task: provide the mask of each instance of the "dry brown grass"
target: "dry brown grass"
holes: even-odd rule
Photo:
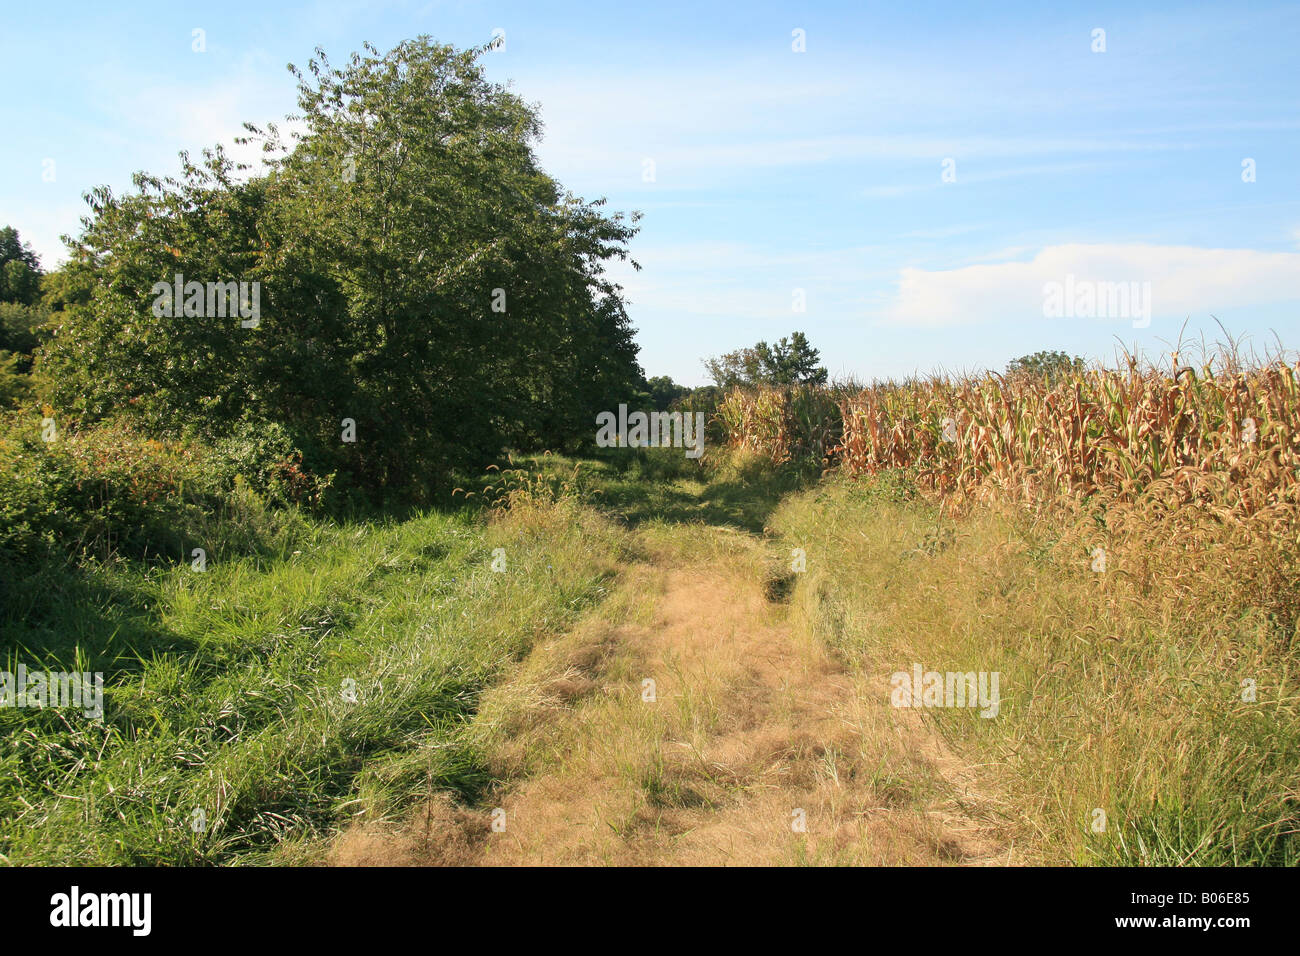
[[[972,506],[955,518],[944,516],[931,500],[903,494],[882,481],[839,478],[785,501],[769,523],[788,546],[806,549],[808,568],[793,596],[793,619],[862,673],[863,694],[879,698],[888,693],[891,674],[919,662],[929,669],[1000,673],[1001,712],[991,720],[963,708],[933,708],[918,715],[976,770],[985,806],[1019,824],[1013,833],[1018,851],[1046,861],[1130,865],[1295,865],[1300,772],[1294,759],[1300,727],[1295,661],[1297,631],[1294,561],[1251,536],[1248,525],[1207,526],[1187,507],[1160,524],[1133,511],[1116,528],[1056,511],[1032,512],[1019,505]],[[1105,571],[1093,571],[1088,548],[1101,543],[1108,553]],[[1090,829],[1098,809],[1108,816],[1104,833]]]
[[[629,567],[609,603],[572,632],[536,648],[511,678],[488,693],[475,726],[497,787],[468,817],[437,799],[429,828],[422,809],[402,828],[350,833],[333,858],[340,863],[409,862],[485,864],[752,865],[801,863],[922,864],[1007,862],[1007,840],[976,792],[975,778],[921,722],[898,721],[880,695],[865,693],[856,676],[816,641],[789,625],[787,608],[764,599],[763,581],[770,559],[757,539],[716,529],[679,527],[642,532],[644,560]],[[499,806],[507,813],[504,833],[489,830],[490,810]],[[806,816],[806,833],[791,828],[796,809]],[[655,681],[655,701],[642,700],[645,679]]]

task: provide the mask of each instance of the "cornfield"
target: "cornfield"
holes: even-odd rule
[[[794,386],[783,389],[734,389],[719,403],[716,415],[725,432],[729,446],[748,450],[767,456],[779,464],[802,458],[823,461],[841,439],[840,403],[843,397],[839,389]]]
[[[812,454],[857,476],[897,468],[914,470],[919,486],[953,500],[995,492],[1028,502],[1100,495],[1116,501],[1161,501],[1171,509],[1194,503],[1223,518],[1290,521],[1300,500],[1300,365],[1277,359],[1248,366],[1219,356],[1196,368],[1180,364],[1177,351],[1167,370],[1128,359],[1125,369],[1089,368],[1057,379],[997,375],[878,384],[837,397],[831,390],[795,389],[731,393],[718,409],[731,445],[760,452],[779,462]]]

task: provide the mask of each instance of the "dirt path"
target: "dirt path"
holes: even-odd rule
[[[646,537],[646,558],[627,569],[615,594],[577,629],[536,648],[510,679],[489,692],[474,728],[498,785],[481,805],[469,809],[439,797],[402,825],[374,824],[349,830],[335,845],[331,861],[341,864],[481,864],[752,865],[801,863],[920,864],[1018,862],[998,837],[989,802],[969,785],[973,778],[914,711],[891,709],[881,688],[867,689],[861,679],[793,624],[790,608],[764,598],[765,557],[760,539],[721,528],[677,526],[672,536]]]

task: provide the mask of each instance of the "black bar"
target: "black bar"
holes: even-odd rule
[[[632,947],[665,948],[676,933],[720,932],[731,946],[737,938],[775,939],[782,930],[841,929],[867,941],[1008,942],[1020,931],[1053,930],[1055,939],[1185,940],[1194,934],[1228,943],[1260,929],[1277,935],[1289,924],[1284,907],[1294,910],[1295,870],[1278,869],[1013,869],[955,868],[726,870],[657,869],[280,869],[243,867],[196,869],[0,869],[0,912],[13,941],[42,934],[116,937],[130,945],[145,941],[265,944],[270,942],[393,945],[410,932],[427,933],[430,946],[451,945],[451,932],[521,932],[538,943],[548,934],[574,942],[598,925],[625,926]],[[116,927],[51,926],[57,893],[70,897],[74,885],[84,906],[88,894],[149,893],[149,934],[137,936],[130,924]],[[1244,919],[1247,925],[1189,926],[1186,921]],[[1153,926],[1118,925],[1131,918],[1154,918]]]

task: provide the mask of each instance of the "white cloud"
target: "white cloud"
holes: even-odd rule
[[[1206,314],[1219,310],[1300,300],[1300,253],[1269,253],[1243,249],[1212,249],[1134,244],[1071,244],[1045,247],[1032,260],[981,265],[938,271],[904,268],[899,276],[897,295],[885,315],[885,324],[915,327],[938,327],[1013,320],[1062,321],[1044,317],[1044,285],[1074,276],[1074,282],[1150,283],[1152,313],[1156,318]]]

